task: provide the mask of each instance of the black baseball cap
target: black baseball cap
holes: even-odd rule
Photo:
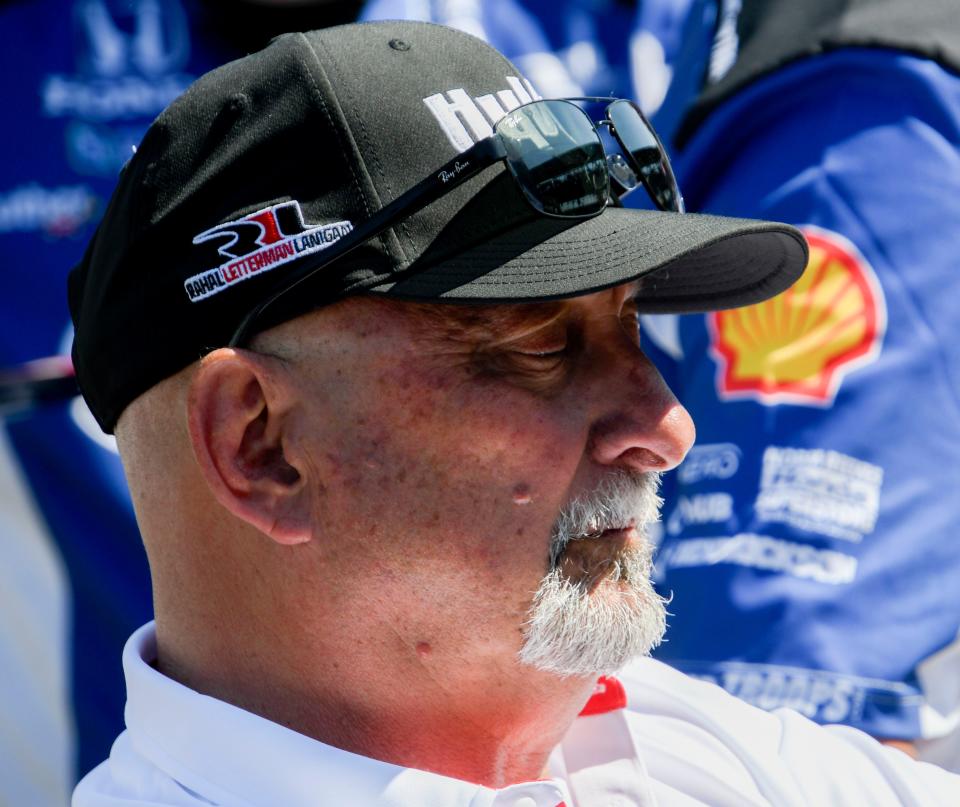
[[[536,96],[536,91],[508,60],[481,40],[454,29],[419,22],[376,22],[282,35],[263,50],[220,67],[200,78],[156,119],[128,164],[86,253],[69,278],[69,302],[75,327],[73,359],[81,391],[102,429],[111,432],[124,408],[147,389],[228,341],[244,317],[289,273],[323,262],[323,250],[484,135],[499,114]],[[640,306],[646,312],[691,312],[736,307],[774,296],[799,277],[807,260],[806,244],[798,231],[784,224],[702,215],[609,208],[593,219],[563,220],[539,215],[528,205],[501,162],[338,260],[336,272],[319,271],[298,289],[306,310],[355,294],[371,293],[409,300],[463,302],[535,301],[575,296],[643,277]]]

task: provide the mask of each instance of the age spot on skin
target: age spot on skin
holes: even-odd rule
[[[529,485],[524,483],[520,483],[514,486],[512,499],[514,504],[519,505],[526,505],[532,503],[532,494],[531,496]]]

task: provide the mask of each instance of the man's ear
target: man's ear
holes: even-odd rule
[[[242,350],[223,348],[210,353],[201,362],[191,382],[187,402],[188,427],[194,452],[202,474],[216,500],[231,513],[281,544],[296,544],[310,540],[310,499],[302,472],[285,454],[285,432],[291,403],[289,391],[283,383],[283,371],[278,365],[279,360]]]

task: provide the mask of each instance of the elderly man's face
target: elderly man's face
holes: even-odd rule
[[[631,284],[571,300],[540,304],[483,306],[423,305],[358,298],[301,319],[283,332],[288,344],[293,333],[299,341],[289,350],[308,427],[297,437],[318,481],[312,492],[314,539],[307,545],[337,571],[330,597],[387,624],[420,664],[495,658],[499,664],[527,664],[564,674],[608,672],[657,641],[663,629],[663,606],[650,587],[644,524],[656,517],[656,473],[677,465],[693,441],[693,424],[639,348]]]

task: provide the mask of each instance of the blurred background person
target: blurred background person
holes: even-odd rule
[[[80,257],[124,162],[155,115],[196,77],[220,63],[259,48],[278,33],[352,21],[360,3],[340,2],[294,4],[183,0],[9,0],[0,6],[0,65],[6,110],[0,138],[0,246],[4,266],[0,324],[0,675],[0,805],[65,805],[75,781],[104,757],[122,724],[123,692],[119,655],[127,635],[152,613],[147,570],[114,443],[99,431],[80,399],[69,397],[68,362],[34,360],[69,353],[71,334],[64,290],[67,272]]]
[[[373,0],[364,14],[421,14],[486,36],[530,71],[547,91],[559,94],[629,94],[639,101],[671,148],[688,210],[788,221],[803,226],[812,248],[809,270],[795,289],[772,301],[734,313],[644,318],[646,347],[698,424],[698,441],[684,465],[668,477],[657,582],[673,598],[670,633],[656,656],[764,708],[791,707],[817,721],[846,723],[938,763],[960,770],[960,588],[960,545],[953,539],[960,503],[951,491],[960,484],[960,317],[952,304],[960,283],[954,268],[960,217],[960,17],[950,0],[645,0],[641,2],[408,2]]]
[[[960,545],[953,537],[960,519],[960,501],[951,493],[960,483],[960,315],[949,301],[960,291],[955,259],[960,221],[960,14],[948,0],[809,0],[803,3],[746,0],[719,6],[703,92],[676,133],[682,184],[689,208],[731,215],[779,217],[803,228],[812,248],[808,271],[793,292],[742,312],[668,319],[656,323],[657,342],[675,362],[673,379],[699,425],[698,444],[676,477],[658,562],[662,588],[675,592],[670,637],[659,657],[765,708],[791,707],[818,721],[847,723],[953,768],[960,766],[956,729],[960,715],[960,589]]]

